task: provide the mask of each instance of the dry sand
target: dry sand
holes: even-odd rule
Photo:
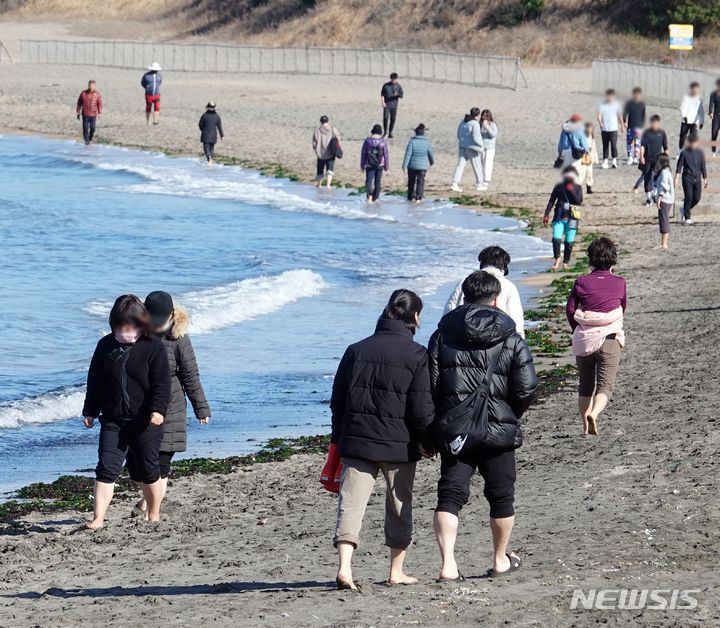
[[[370,503],[355,570],[366,589],[363,596],[332,591],[335,562],[331,541],[336,501],[315,482],[323,460],[318,456],[299,456],[286,463],[261,465],[226,476],[202,476],[172,482],[163,523],[152,527],[131,520],[123,502],[111,506],[108,528],[95,534],[72,533],[85,516],[71,512],[50,519],[36,514],[15,527],[0,528],[0,626],[124,626],[142,624],[210,626],[595,625],[720,625],[718,466],[720,450],[715,404],[719,389],[716,359],[720,308],[717,208],[712,197],[696,213],[699,225],[673,229],[670,254],[654,250],[658,235],[653,213],[628,192],[638,170],[624,166],[617,171],[596,172],[596,194],[588,199],[583,230],[599,229],[617,239],[622,251],[619,268],[629,281],[628,340],[614,400],[600,422],[601,438],[580,438],[573,387],[539,401],[526,416],[526,443],[518,453],[517,522],[511,545],[527,559],[524,569],[507,580],[471,578],[463,587],[433,586],[439,562],[431,525],[438,468],[436,461],[420,464],[416,492],[416,534],[407,565],[423,584],[402,589],[382,587],[387,559],[382,543],[382,481]],[[220,153],[257,162],[277,161],[309,178],[314,167],[309,142],[316,118],[327,112],[345,136],[347,156],[338,167],[339,179],[358,184],[357,154],[362,137],[378,118],[379,79],[284,76],[167,75],[161,126],[145,128],[139,72],[94,68],[0,66],[0,111],[4,125],[27,132],[77,136],[79,131],[71,107],[86,78],[95,77],[107,103],[99,134],[108,141],[198,153],[196,122],[207,99],[216,99],[229,136]],[[399,158],[410,129],[421,120],[430,126],[439,161],[430,178],[432,192],[444,194],[454,163],[454,131],[459,115],[473,104],[493,108],[501,129],[496,177],[488,197],[502,205],[517,204],[541,210],[557,174],[550,168],[559,124],[572,110],[591,115],[596,98],[586,93],[591,79],[587,70],[537,70],[529,73],[530,89],[514,92],[405,81],[406,96],[392,153],[391,187],[400,187]],[[574,588],[696,589],[699,606],[695,610],[571,611],[570,602]],[[475,480],[472,500],[462,514],[458,551],[463,572],[476,577],[489,567],[491,544],[481,480]],[[674,143],[676,122],[674,112],[659,108]]]

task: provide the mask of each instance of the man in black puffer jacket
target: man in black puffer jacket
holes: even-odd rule
[[[482,447],[468,451],[463,450],[456,456],[442,451],[441,477],[438,486],[438,504],[435,514],[435,529],[443,561],[439,581],[453,581],[461,579],[454,556],[454,546],[457,533],[459,512],[468,500],[471,479],[477,469],[485,481],[484,493],[490,505],[490,521],[494,545],[493,574],[517,569],[522,564],[518,556],[506,552],[514,520],[515,449],[522,445],[522,435],[519,420],[534,398],[537,382],[532,356],[510,317],[494,305],[502,287],[496,277],[478,270],[463,282],[463,292],[466,304],[444,316],[430,341],[429,362],[433,394],[438,418],[457,406],[481,385],[492,356],[499,355],[491,381],[488,399],[488,435]]]

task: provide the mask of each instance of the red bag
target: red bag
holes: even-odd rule
[[[327,460],[321,472],[320,478],[320,482],[327,491],[334,493],[339,493],[341,480],[342,466],[338,448],[336,444],[331,443],[329,448]]]

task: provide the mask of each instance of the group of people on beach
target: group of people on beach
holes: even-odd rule
[[[359,590],[352,574],[352,556],[359,543],[364,514],[378,474],[386,477],[385,541],[390,550],[389,585],[411,585],[418,581],[405,573],[404,562],[413,534],[413,485],[417,462],[440,454],[441,462],[433,524],[442,560],[437,582],[464,581],[454,553],[461,510],[469,499],[471,480],[476,470],[484,479],[494,551],[488,575],[510,574],[522,567],[522,558],[508,549],[514,522],[515,450],[522,445],[521,417],[533,402],[538,384],[532,355],[525,341],[524,315],[517,287],[507,279],[511,257],[502,247],[489,245],[478,254],[480,268],[461,281],[449,297],[443,315],[427,349],[412,340],[420,322],[424,302],[407,288],[394,291],[380,316],[373,335],[346,348],[333,381],[331,450],[339,459],[338,510],[334,538],[339,564],[336,578],[339,589]],[[143,301],[130,293],[117,298],[109,314],[110,333],[99,340],[89,366],[83,423],[88,429],[101,419],[92,520],[85,525],[92,530],[101,528],[124,464],[143,495],[132,512],[151,522],[159,521],[174,453],[187,449],[186,396],[201,424],[208,422],[211,412],[200,381],[198,366],[188,332],[190,320],[186,311],[166,292],[154,291]],[[579,407],[585,435],[598,435],[598,418],[610,399],[624,342],[623,317],[626,304],[625,280],[611,272],[617,261],[617,247],[605,237],[593,241],[587,251],[593,272],[578,278],[568,298],[567,311],[580,376]]]

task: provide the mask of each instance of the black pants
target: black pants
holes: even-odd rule
[[[681,150],[684,148],[687,136],[692,131],[697,129],[696,125],[683,122],[682,121],[681,125],[679,137],[679,149]]]
[[[172,459],[176,452],[167,452],[159,451],[159,469],[161,478],[167,478],[170,473],[170,467]]]
[[[316,177],[318,181],[324,178],[326,171],[328,176],[332,177],[334,173],[334,169],[335,157],[328,159],[322,159],[318,158],[316,166]]]
[[[210,161],[214,159],[214,153],[215,143],[203,142],[203,151],[207,160]]]
[[[426,170],[419,170],[408,168],[408,201],[420,200],[424,197],[424,193]]]
[[[602,131],[601,133],[603,148],[603,158],[604,160],[608,159],[610,153],[614,160],[618,157],[617,141],[618,135],[618,131]]]
[[[153,425],[148,422],[133,420],[102,420],[99,443],[99,460],[96,470],[96,478],[98,482],[115,483],[122,471],[123,463],[127,460],[127,465],[130,476],[134,481],[150,484],[160,479],[159,459],[160,447],[163,435],[163,427]]]
[[[383,124],[384,136],[392,137],[393,132],[395,125],[397,113],[397,106],[387,105],[383,111]]]
[[[700,202],[702,194],[702,179],[682,176],[682,184],[684,196],[683,214],[684,219],[689,220],[691,217],[692,209]]]
[[[97,118],[94,116],[86,116],[82,115],[83,134],[84,140],[86,144],[89,144],[92,140],[94,136],[96,128],[96,122]]]
[[[366,169],[366,191],[368,198],[372,198],[373,201],[378,200],[381,192],[381,184],[383,172],[383,167],[370,167]]]
[[[657,165],[657,159],[646,159],[642,172],[643,172],[644,190],[647,193],[651,192],[654,188],[655,177],[655,173]]]
[[[500,450],[483,448],[477,451],[462,454],[458,457],[443,455],[441,466],[441,475],[438,485],[438,504],[435,512],[447,512],[457,516],[462,508],[468,501],[470,493],[470,482],[477,468],[484,481],[484,495],[490,504],[490,518],[502,518],[514,516],[514,489],[516,474],[514,450]]]
[[[720,112],[715,113],[712,121],[711,134],[711,138],[713,142],[717,141],[720,130]],[[712,145],[712,153],[717,153],[717,147]]]
[[[565,241],[564,246],[563,262],[568,265],[571,261],[574,242],[569,242]],[[554,258],[557,259],[561,256],[562,241],[558,239],[552,239],[553,253]]]

